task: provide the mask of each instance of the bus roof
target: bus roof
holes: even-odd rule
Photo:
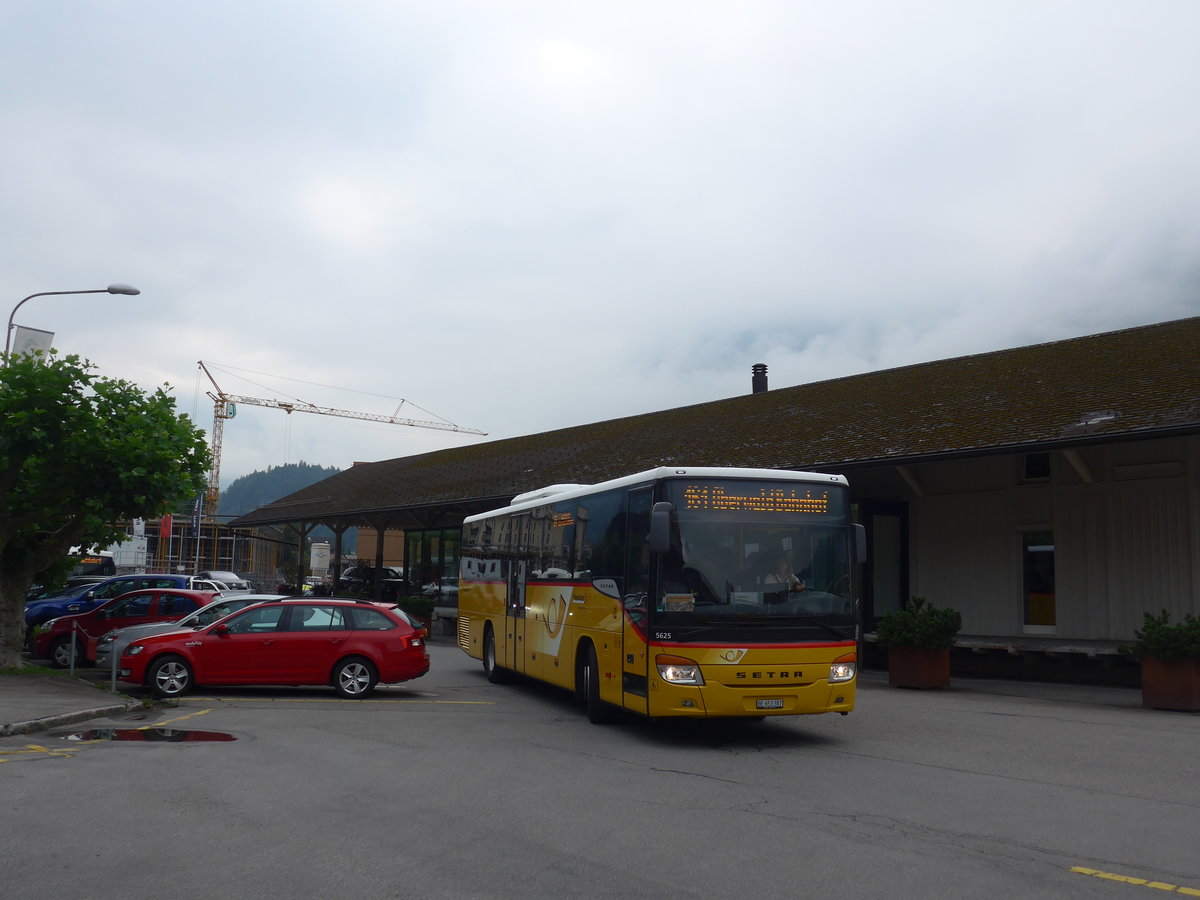
[[[583,497],[613,489],[670,478],[684,477],[703,478],[736,478],[848,485],[845,476],[835,474],[771,469],[731,467],[683,467],[674,466],[657,468],[590,485],[561,484],[526,492],[513,498],[509,505],[464,518],[464,523],[541,506],[560,501]]]

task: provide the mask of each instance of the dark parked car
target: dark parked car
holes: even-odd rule
[[[349,566],[340,573],[338,584],[342,587],[370,587],[374,582],[376,569],[372,566]],[[403,579],[402,570],[384,566],[379,571],[384,581],[398,581]]]
[[[77,662],[94,661],[97,643],[102,636],[113,629],[160,621],[176,621],[212,602],[216,595],[212,592],[157,588],[133,591],[112,599],[87,612],[55,618],[36,626],[31,641],[33,657],[49,659],[53,666],[64,668],[70,665],[73,632]]]
[[[67,578],[65,583],[54,588],[45,589],[40,585],[32,585],[26,597],[26,602],[56,597],[75,592],[84,586],[98,584],[113,576],[107,575],[72,575]]]
[[[158,697],[182,696],[197,685],[332,685],[340,697],[365,698],[379,682],[394,683],[420,677],[428,671],[429,661],[424,632],[392,605],[337,598],[293,598],[250,606],[206,627],[146,637],[129,644],[120,660],[119,679],[148,687]]]

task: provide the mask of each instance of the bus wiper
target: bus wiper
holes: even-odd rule
[[[810,623],[823,629],[831,635],[843,640],[850,639],[853,635],[848,635],[844,629],[853,628],[853,625],[838,626],[812,616],[798,616],[790,621],[778,622],[756,621],[752,623],[754,629],[789,631],[802,627]]]
[[[684,644],[715,631],[727,631],[730,629],[749,628],[753,631],[791,631],[810,622],[840,640],[852,639],[853,634],[847,634],[845,630],[854,626],[837,626],[816,617],[804,616],[801,622],[792,621],[788,622],[770,621],[762,619],[734,621],[712,626],[689,628],[685,631],[675,633],[674,640]]]
[[[686,631],[677,633],[674,640],[681,642],[686,642],[693,639],[697,636],[703,635],[714,631],[723,629],[728,627],[728,622],[719,626],[713,626],[694,628],[690,628]]]
[[[844,640],[849,637],[844,630],[845,626],[836,626],[826,621],[813,616],[809,616],[805,617],[814,624],[819,626],[824,629],[829,633]]]

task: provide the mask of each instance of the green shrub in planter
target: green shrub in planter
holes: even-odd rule
[[[927,650],[946,650],[953,646],[955,638],[961,628],[961,614],[956,610],[948,608],[938,608],[925,602],[925,598],[913,596],[901,609],[885,614],[876,628],[877,644],[882,647],[915,647]]]
[[[1134,632],[1136,640],[1132,646],[1123,649],[1138,660],[1150,658],[1170,662],[1187,659],[1200,660],[1200,620],[1191,614],[1186,614],[1182,622],[1170,625],[1168,612],[1164,609],[1157,617],[1145,612],[1142,629]]]

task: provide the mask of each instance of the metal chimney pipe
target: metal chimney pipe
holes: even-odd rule
[[[762,363],[757,363],[752,366],[752,393],[756,394],[768,391],[767,365]]]

